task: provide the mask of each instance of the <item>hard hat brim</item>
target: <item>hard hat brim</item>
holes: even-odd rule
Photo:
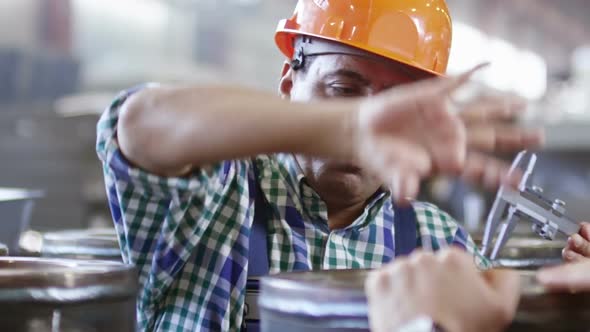
[[[355,43],[336,39],[328,38],[327,37],[308,33],[303,33],[300,31],[286,28],[287,20],[282,20],[279,23],[275,37],[275,41],[280,51],[289,59],[293,59],[294,49],[293,47],[295,38],[298,36],[307,36],[331,41],[343,44],[352,47],[366,51],[405,66],[409,69],[416,73],[420,77],[417,79],[422,79],[438,77],[445,77],[446,75],[430,70],[423,68],[417,64],[413,63],[409,60],[397,57],[377,49],[372,49],[362,45],[358,45]]]

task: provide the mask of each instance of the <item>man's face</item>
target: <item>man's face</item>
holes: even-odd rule
[[[408,71],[401,68],[399,64],[356,55],[323,55],[307,59],[308,63],[304,70],[294,71],[286,67],[281,83],[280,88],[282,96],[298,102],[305,102],[319,99],[370,96],[400,84],[409,83],[413,81]],[[304,156],[296,156],[302,168],[310,185],[315,188],[325,201],[329,201],[333,195],[338,195],[338,200],[355,199],[366,199],[376,192],[381,185],[377,179],[367,174],[349,161],[329,160]]]

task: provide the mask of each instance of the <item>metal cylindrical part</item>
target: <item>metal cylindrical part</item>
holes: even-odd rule
[[[364,288],[364,282],[368,272],[364,270],[333,270],[325,271],[286,273],[266,277],[261,280],[261,289],[259,301],[261,326],[261,332],[271,331],[292,332],[300,331],[313,332],[332,332],[336,331],[359,332],[369,331],[368,310]],[[538,332],[563,331],[570,332],[587,331],[590,324],[590,293],[584,292],[573,294],[567,292],[559,293],[547,292],[537,281],[535,272],[521,271],[521,298],[514,320],[507,330],[517,332],[533,331]]]
[[[93,332],[136,332],[136,298],[138,287],[137,272],[133,267],[114,262],[12,257],[1,257],[0,262],[0,323],[0,331],[31,332],[59,331],[64,332],[76,331]]]
[[[557,199],[555,199],[552,205],[552,207],[554,210],[559,212],[563,214],[565,210],[566,203],[564,201]]]
[[[40,233],[33,231],[28,231],[24,233],[19,242],[21,250],[30,255],[52,258],[101,260],[105,260],[121,262],[122,259],[117,237],[115,230],[111,228],[105,229],[71,230],[44,233]]]

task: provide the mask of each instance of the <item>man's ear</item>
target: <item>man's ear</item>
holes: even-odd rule
[[[285,61],[282,68],[281,77],[279,85],[279,92],[280,96],[284,99],[289,99],[291,95],[291,91],[293,86],[293,75],[294,71],[293,71],[289,62]]]

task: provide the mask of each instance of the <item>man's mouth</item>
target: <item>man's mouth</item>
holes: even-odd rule
[[[357,174],[362,172],[362,169],[359,167],[352,164],[338,164],[333,167],[333,169],[339,171],[339,172],[350,173],[355,173]]]

